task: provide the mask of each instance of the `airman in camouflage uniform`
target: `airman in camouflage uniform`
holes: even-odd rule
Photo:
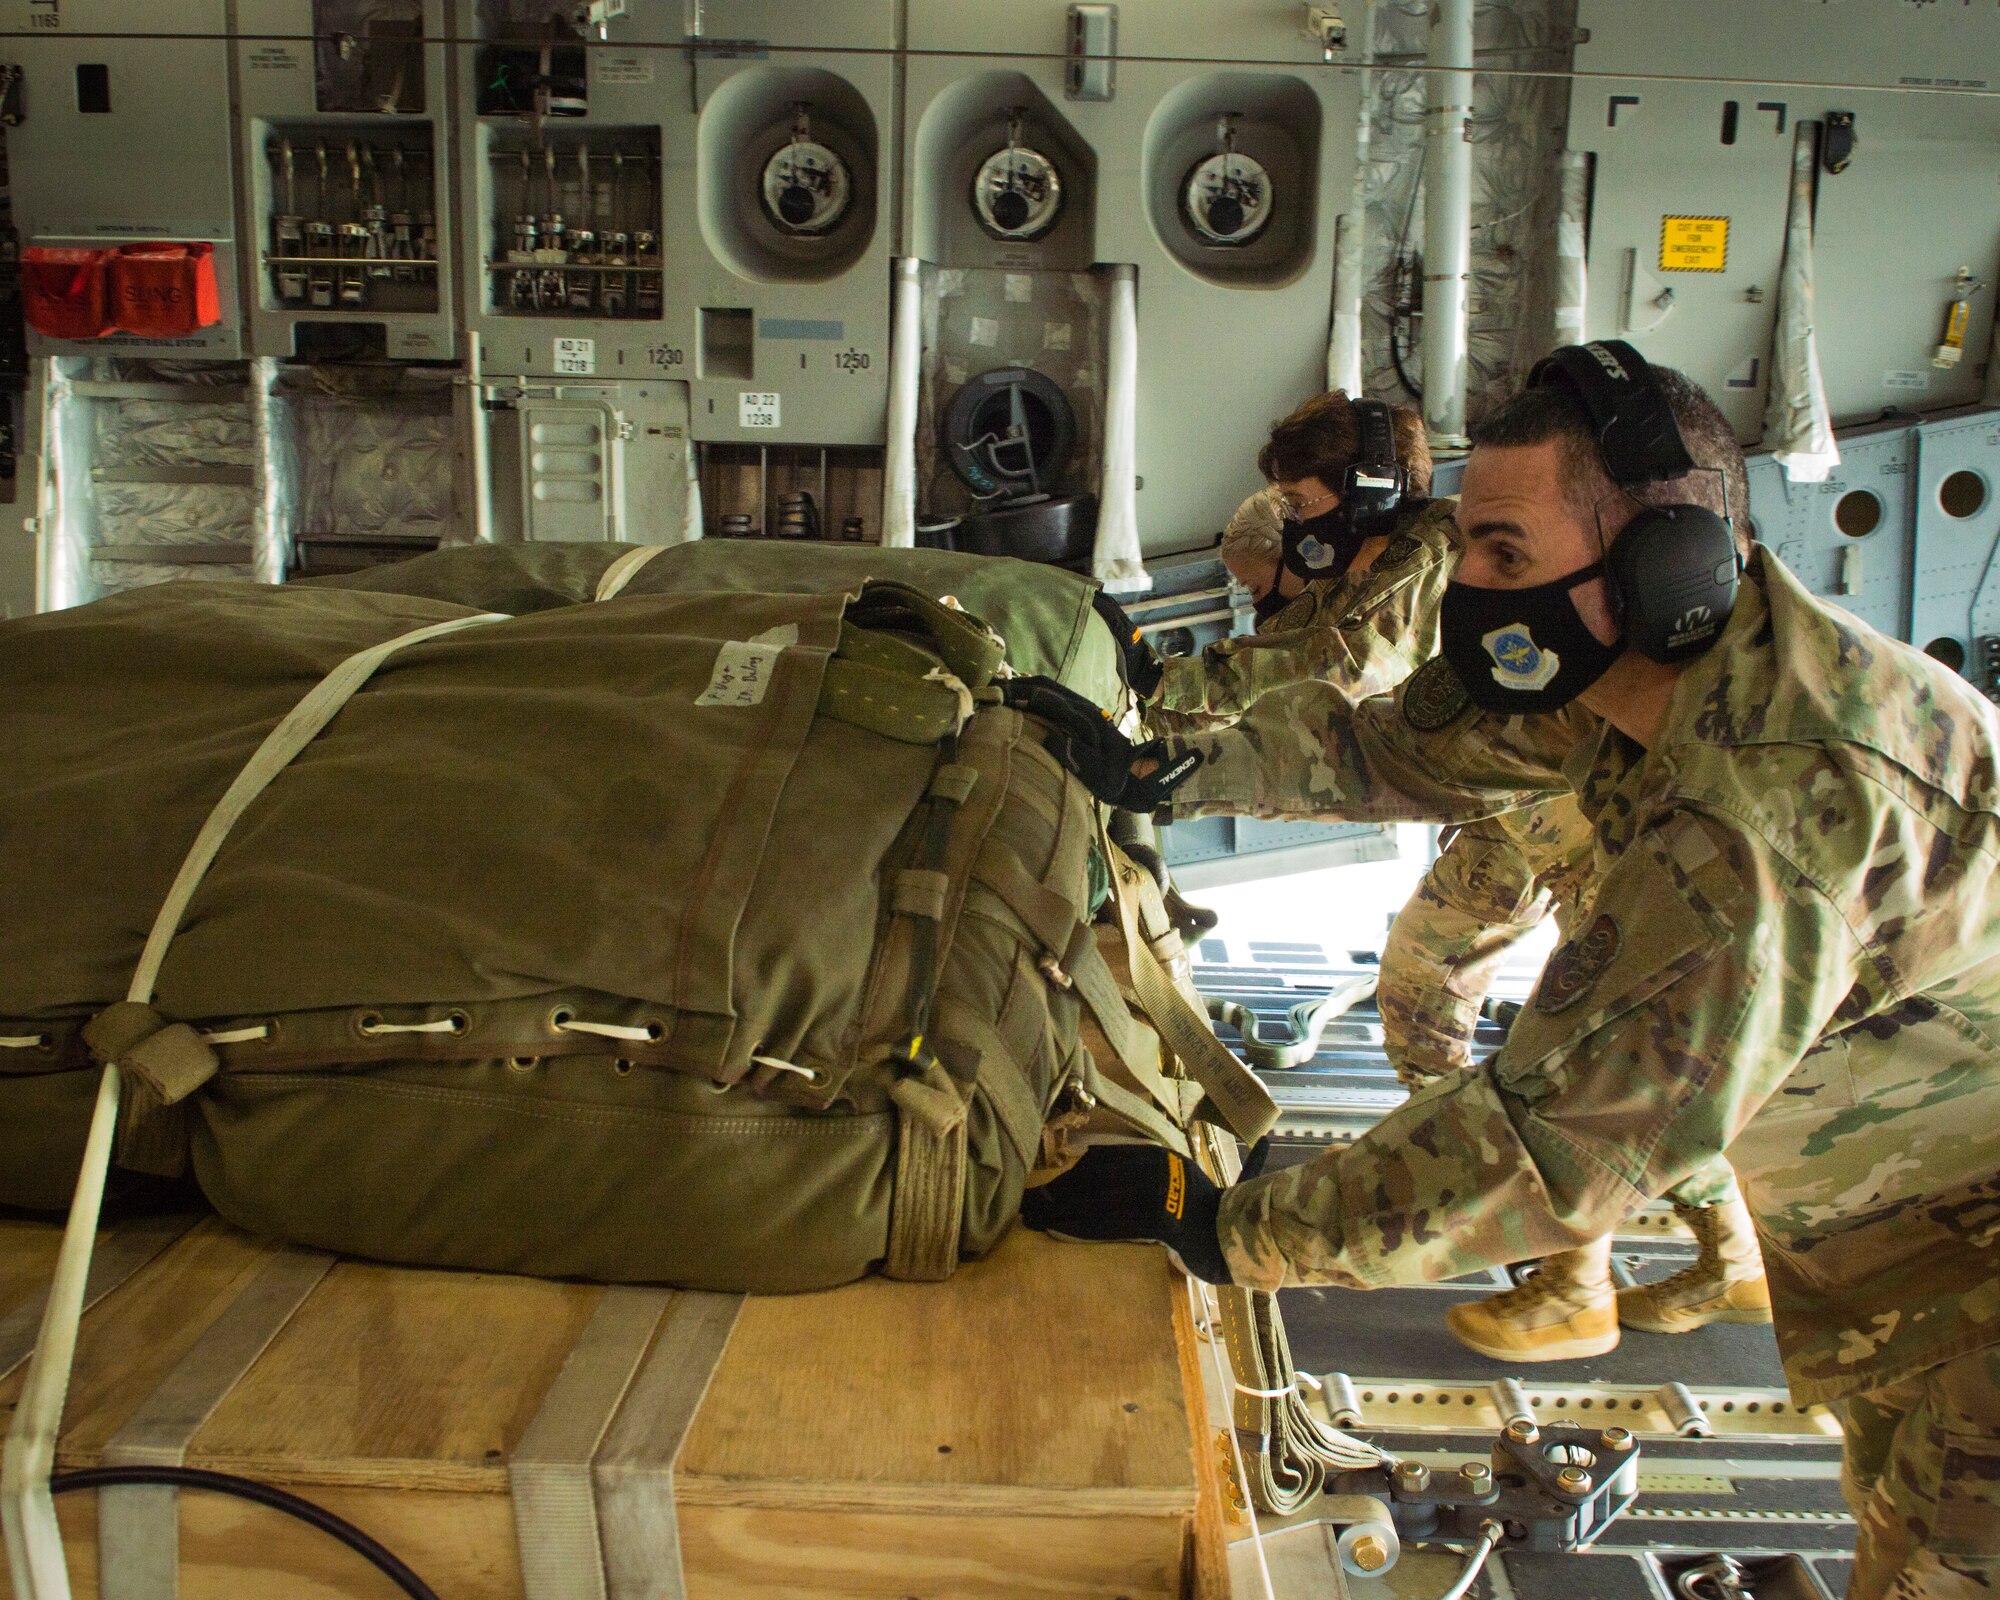
[[[1595,867],[1590,825],[1566,793],[1543,803],[1471,822],[1456,830],[1390,929],[1376,992],[1387,1057],[1410,1088],[1469,1063],[1480,1003],[1508,950],[1555,908],[1586,904]],[[1450,501],[1416,501],[1400,516],[1373,561],[1331,579],[1314,579],[1248,637],[1224,638],[1195,656],[1169,658],[1147,710],[1148,724],[1162,734],[1223,726],[1264,704],[1273,691],[1306,681],[1350,704],[1389,691],[1437,654],[1439,599],[1456,562]],[[1542,1361],[1600,1355],[1618,1343],[1620,1322],[1658,1332],[1687,1332],[1717,1320],[1769,1321],[1768,1299],[1750,1226],[1726,1163],[1719,1160],[1674,1189],[1670,1199],[1698,1237],[1697,1261],[1660,1284],[1613,1289],[1609,1236],[1551,1260],[1521,1289],[1449,1308],[1446,1325],[1461,1342],[1496,1360]],[[1260,556],[1269,582],[1276,579],[1278,510],[1274,486],[1244,501],[1224,537],[1232,572],[1254,581]]]
[[[1769,552],[1754,548],[1733,613],[1716,647],[1684,665],[1646,746],[1577,706],[1523,718],[1476,712],[1443,662],[1353,712],[1306,684],[1260,701],[1254,722],[1186,740],[1209,758],[1175,799],[1175,810],[1328,817],[1469,816],[1573,788],[1594,825],[1603,876],[1494,1060],[1431,1084],[1348,1149],[1235,1187],[1222,1196],[1219,1232],[1235,1280],[1258,1286],[1432,1281],[1581,1244],[1728,1149],[1758,1223],[1788,1379],[1799,1403],[1835,1403],[1847,1432],[1846,1492],[1861,1525],[1851,1600],[1992,1595],[2000,1581],[2000,1056],[2000,717],[1952,672],[1811,596]]]
[[[1147,708],[1146,721],[1159,734],[1186,732],[1227,724],[1273,689],[1308,680],[1334,684],[1346,698],[1357,701],[1389,691],[1437,651],[1437,602],[1454,560],[1449,502],[1421,501],[1399,515],[1375,560],[1332,579],[1313,579],[1251,635],[1220,639],[1196,655],[1165,658],[1160,686]]]

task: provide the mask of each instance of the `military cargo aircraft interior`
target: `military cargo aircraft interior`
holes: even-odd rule
[[[0,0],[0,1600],[1979,1600],[2000,1586],[2000,0]]]

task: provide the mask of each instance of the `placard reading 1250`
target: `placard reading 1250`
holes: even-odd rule
[[[741,392],[739,396],[739,426],[744,429],[777,429],[780,425],[781,397],[777,392]]]
[[[1725,269],[1730,219],[1726,216],[1701,216],[1667,215],[1662,218],[1659,270],[1665,272],[1721,272]]]

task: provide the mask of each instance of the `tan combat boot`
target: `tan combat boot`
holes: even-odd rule
[[[1546,1258],[1535,1273],[1513,1290],[1452,1306],[1446,1313],[1446,1327],[1462,1344],[1493,1359],[1514,1362],[1538,1362],[1584,1358],[1606,1353],[1619,1343],[1617,1305],[1609,1269],[1611,1238]]]
[[[1675,1203],[1674,1211],[1693,1232],[1700,1252],[1694,1262],[1664,1280],[1618,1291],[1617,1316],[1625,1326],[1656,1333],[1683,1333],[1717,1322],[1759,1324],[1772,1322],[1771,1304],[1756,1237],[1745,1203],[1738,1197],[1714,1206],[1698,1207]]]

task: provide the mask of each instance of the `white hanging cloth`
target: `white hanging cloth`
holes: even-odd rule
[[[699,472],[699,447],[693,438],[691,429],[685,443],[684,468],[685,486],[681,537],[681,542],[690,542],[704,538],[705,525]]]
[[[1763,440],[1792,482],[1815,483],[1825,481],[1840,462],[1817,355],[1814,302],[1812,188],[1820,124],[1802,121],[1796,128],[1786,246],[1779,284],[1776,325]]]
[[[881,544],[909,549],[916,543],[916,438],[921,358],[921,308],[922,294],[920,262],[914,258],[898,258],[894,263],[887,436],[885,456]]]
[[[1099,509],[1092,566],[1093,575],[1109,590],[1119,593],[1148,591],[1153,584],[1143,565],[1136,519],[1136,441],[1137,375],[1136,266],[1121,264],[1111,267],[1108,319],[1104,443]]]
[[[1559,347],[1584,343],[1587,291],[1586,215],[1588,200],[1588,155],[1579,151],[1564,151],[1561,162],[1560,202],[1556,230],[1556,279],[1554,295],[1554,344]]]

